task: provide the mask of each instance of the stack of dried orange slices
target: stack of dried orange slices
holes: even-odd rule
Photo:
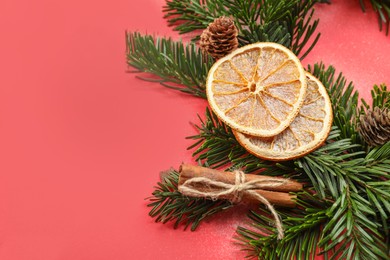
[[[305,71],[298,58],[289,50],[283,46],[275,43],[262,42],[244,46],[236,50],[215,63],[209,71],[206,87],[207,97],[211,108],[217,116],[231,128],[238,141],[243,147],[256,156],[269,160],[278,161],[296,159],[311,152],[323,144],[329,134],[333,119],[331,104],[326,89],[318,79]]]

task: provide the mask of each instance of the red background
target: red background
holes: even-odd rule
[[[141,81],[126,72],[124,30],[178,37],[162,17],[163,0],[61,1],[45,0],[2,0],[0,6],[0,250],[1,260],[163,259],[239,259],[244,256],[232,242],[236,226],[247,221],[244,213],[236,210],[221,214],[205,223],[195,232],[172,229],[171,225],[156,224],[148,215],[145,198],[149,196],[159,178],[159,171],[178,166],[182,162],[191,162],[191,152],[185,149],[192,143],[184,137],[197,133],[188,122],[197,122],[197,113],[204,114],[205,101],[169,90],[157,84]],[[354,83],[366,98],[372,85],[390,81],[390,65],[387,59],[390,53],[390,38],[379,32],[376,15],[370,10],[367,14],[361,12],[358,1],[333,0],[333,4],[317,6],[316,16],[321,19],[318,31],[322,33],[320,41],[303,63],[310,64],[321,61],[333,65]]]

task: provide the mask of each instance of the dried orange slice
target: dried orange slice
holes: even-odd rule
[[[306,89],[306,79],[305,72],[298,58],[289,50],[283,46],[275,43],[264,42],[243,46],[216,62],[209,71],[206,87],[207,96],[210,106],[219,118],[232,128],[240,132],[262,137],[274,136],[286,129],[296,116],[303,102]]]
[[[324,143],[330,131],[333,117],[331,103],[329,97],[325,88],[321,82],[311,74],[307,73],[308,88],[305,97],[304,102],[297,116],[287,129],[278,135],[273,137],[267,138],[256,137],[233,131],[239,143],[251,153],[261,158],[276,161],[295,159],[305,155],[314,150]]]

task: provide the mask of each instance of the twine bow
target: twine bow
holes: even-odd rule
[[[213,180],[206,177],[195,177],[187,180],[181,185],[178,188],[181,193],[188,196],[199,197],[208,197],[212,199],[212,200],[216,200],[223,196],[230,195],[233,197],[229,202],[235,203],[239,203],[241,200],[244,194],[251,196],[266,205],[272,214],[274,218],[276,227],[278,232],[278,239],[282,239],[284,235],[282,224],[279,217],[274,208],[267,199],[254,190],[259,189],[280,186],[287,182],[284,180],[267,179],[257,180],[253,180],[245,183],[245,176],[244,172],[240,171],[235,171],[235,184],[230,184]],[[213,186],[222,190],[219,191],[212,191],[208,192],[200,191],[193,187],[193,184],[200,184],[209,186]]]

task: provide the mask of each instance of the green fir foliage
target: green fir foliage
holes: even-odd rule
[[[277,240],[272,218],[267,209],[261,206],[258,210],[250,212],[248,216],[254,224],[250,227],[237,227],[237,239],[250,256],[255,256],[260,259],[290,259],[294,257],[301,259],[313,259],[316,254],[321,253],[328,259],[386,259],[389,251],[390,177],[390,142],[367,153],[363,145],[355,142],[344,134],[348,132],[344,128],[354,129],[352,124],[338,125],[336,120],[324,146],[301,158],[293,161],[274,163],[262,160],[246,152],[235,139],[231,129],[218,119],[208,108],[204,120],[199,116],[200,124],[195,126],[199,134],[187,138],[195,140],[190,149],[195,148],[194,158],[207,167],[232,169],[239,167],[247,172],[259,172],[266,175],[289,177],[305,183],[305,190],[297,193],[297,209],[277,209],[282,219],[286,236],[281,242]],[[346,79],[340,74],[335,78],[335,68],[315,64],[313,74],[321,77],[330,95],[331,100],[340,104],[333,107],[335,115],[342,117],[349,115],[354,118],[358,112],[356,108],[358,97],[351,84],[346,84]],[[373,104],[387,104],[387,94],[386,87],[373,87]],[[160,199],[160,204],[164,204],[172,211],[183,212],[186,206],[179,207],[169,202],[169,198]],[[228,207],[216,207],[213,201],[209,201],[212,210],[205,206],[207,217]],[[205,216],[204,212],[188,210],[184,212],[190,215],[191,219],[202,220]],[[168,219],[181,222],[183,217],[177,218],[172,215],[168,218],[153,211],[159,221]],[[341,107],[348,99],[356,104],[349,104],[350,109]],[[189,199],[176,193],[172,193],[182,198]],[[192,203],[200,199],[191,199]],[[204,203],[208,200],[200,200]]]
[[[193,150],[193,158],[204,166],[229,170],[240,168],[247,173],[259,173],[264,175],[288,177],[304,183],[304,189],[296,194],[297,207],[293,209],[276,208],[285,229],[285,238],[277,241],[273,218],[263,205],[247,214],[252,224],[237,229],[237,240],[248,254],[259,259],[313,259],[319,253],[327,259],[390,259],[390,165],[390,142],[376,148],[369,148],[360,137],[356,127],[360,115],[372,107],[390,107],[390,93],[384,84],[372,88],[372,104],[362,100],[359,108],[359,96],[352,83],[347,81],[341,73],[337,74],[333,66],[325,67],[322,63],[307,67],[309,71],[321,80],[331,97],[334,119],[332,129],[324,145],[315,151],[299,159],[276,163],[263,160],[248,153],[236,140],[231,130],[208,108],[204,117],[199,116],[200,123],[195,125],[198,134],[189,137],[194,143],[188,148]],[[316,43],[320,34],[314,33],[319,20],[312,21],[314,1],[306,0],[281,1],[265,0],[200,0],[167,0],[164,10],[168,23],[181,33],[196,32],[203,29],[216,18],[224,15],[233,17],[239,30],[239,41],[241,45],[259,41],[271,41],[280,43],[288,47],[303,59]],[[205,86],[207,74],[213,62],[211,58],[202,54],[195,44],[133,33],[126,33],[127,63],[137,71],[153,75],[142,79],[158,82],[167,87],[206,99]],[[183,226],[195,230],[203,219],[234,206],[229,202],[221,200],[214,201],[183,196],[178,190],[178,171],[170,170],[163,175],[149,200],[150,216],[163,223],[174,222],[174,227]],[[371,1],[383,12],[388,12],[386,1]],[[388,13],[378,13],[388,19]]]
[[[308,191],[298,192],[296,200],[298,207],[294,209],[278,209],[278,214],[281,216],[285,230],[285,236],[283,240],[278,241],[275,232],[275,228],[269,224],[274,222],[266,208],[261,207],[255,211],[251,211],[248,215],[252,222],[251,227],[238,227],[237,232],[237,241],[248,254],[251,257],[261,259],[314,259],[321,234],[320,228],[328,218],[326,214],[326,209],[332,205],[330,201],[321,200],[315,195]]]
[[[357,114],[357,110],[359,95],[355,89],[353,83],[346,80],[342,73],[336,74],[335,68],[330,65],[327,69],[324,64],[320,63],[313,66],[308,65],[308,70],[322,82],[327,89],[332,102],[333,116],[333,124],[341,130],[340,138],[350,138],[355,143],[361,143],[356,127]]]
[[[315,33],[318,24],[318,20],[313,20],[313,15],[314,11],[313,6],[317,1],[313,0],[283,0],[279,1],[269,0],[204,0],[200,1],[196,0],[168,0],[164,8],[165,16],[168,20],[169,25],[174,26],[174,30],[176,30],[183,34],[205,29],[214,19],[223,16],[228,16],[233,18],[239,31],[239,42],[241,46],[260,41],[267,41],[279,43],[289,48],[298,56],[302,59],[309,53],[319,39],[320,35]],[[196,35],[193,40],[199,39]]]
[[[374,11],[377,13],[379,26],[380,31],[384,30],[387,36],[389,34],[390,22],[390,1],[388,0],[370,0],[369,2],[371,5]],[[364,0],[359,0],[361,7],[364,12],[366,11],[366,7],[365,2]]]
[[[384,84],[379,85],[381,86],[375,85],[371,91],[372,102],[371,106],[372,108],[376,107],[383,108],[390,108],[390,91],[387,90],[387,86]],[[360,108],[360,112],[363,113],[368,109],[370,108],[370,105],[366,103],[367,102],[363,99],[360,101],[362,102],[362,106]]]
[[[156,184],[155,190],[152,194],[152,197],[149,198],[150,202],[147,206],[152,207],[149,213],[150,217],[155,217],[156,222],[166,223],[170,221],[174,221],[174,228],[176,228],[182,224],[186,228],[190,225],[192,232],[196,229],[202,220],[216,213],[232,207],[231,203],[227,201],[214,201],[201,198],[195,198],[184,196],[178,191],[178,185],[179,173],[172,169],[162,174],[162,181]]]
[[[153,74],[155,77],[138,77],[144,80],[158,82],[164,86],[173,89],[200,97],[205,98],[205,83],[208,72],[213,62],[211,58],[201,53],[194,43],[185,44],[180,41],[174,41],[169,38],[158,38],[148,35],[142,35],[136,32],[132,33],[126,33],[127,59],[128,65],[135,69],[131,72],[143,72]]]

